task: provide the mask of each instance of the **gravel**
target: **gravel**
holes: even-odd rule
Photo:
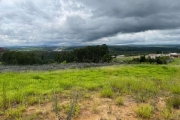
[[[0,72],[10,72],[25,71],[42,71],[53,70],[68,69],[82,68],[93,67],[108,66],[118,64],[116,63],[71,63],[67,64],[54,64],[38,65],[23,65],[25,66],[21,65],[23,66],[17,65],[0,65]]]

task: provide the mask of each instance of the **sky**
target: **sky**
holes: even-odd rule
[[[113,45],[120,45],[139,44],[143,45],[150,44],[180,44],[180,0],[0,0],[0,46],[27,46],[50,45],[64,46],[83,45],[98,45],[102,44]]]

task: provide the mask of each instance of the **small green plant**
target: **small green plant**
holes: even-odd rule
[[[36,96],[31,96],[27,98],[27,101],[29,105],[33,105],[38,103],[38,100]]]
[[[6,116],[10,119],[18,119],[18,118],[22,117],[23,112],[24,112],[26,107],[24,106],[19,106],[18,108],[14,109],[10,109],[6,111]]]
[[[84,96],[84,98],[89,99],[91,99],[91,95],[89,93],[85,93]]]
[[[180,94],[180,85],[176,83],[175,84],[171,86],[171,90],[173,94]]]
[[[115,104],[118,105],[124,105],[124,101],[123,97],[118,97],[117,99],[116,97]]]
[[[167,120],[172,118],[172,114],[170,110],[165,108],[162,112],[161,110],[161,114],[163,118]]]
[[[80,106],[78,109],[77,105],[78,107],[78,100],[80,96],[78,95],[80,95],[80,91],[76,89],[72,92],[72,97],[71,95],[72,99],[71,100],[69,109],[68,114],[66,119],[69,120],[71,120],[74,115],[78,115],[80,110]]]
[[[80,106],[81,105],[77,104],[75,110],[74,116],[77,117],[78,117],[78,116],[80,113]]]
[[[3,115],[4,115],[3,109],[2,111],[0,108],[0,116]]]
[[[136,94],[135,99],[139,102],[143,102],[143,103],[148,101],[152,96],[154,96],[155,93],[150,90],[142,90],[141,92],[140,90],[138,94],[137,92],[137,96]]]
[[[58,104],[58,99],[57,94],[55,94],[54,99],[53,109],[56,114],[56,116],[57,116],[59,120],[63,120],[64,118],[62,116],[61,117],[59,113],[60,109],[60,106]]]
[[[68,114],[70,107],[69,107],[69,104],[62,104],[62,105],[58,105],[57,108],[60,111],[65,113]],[[55,109],[53,108],[53,109]],[[54,103],[55,104],[55,103]],[[54,107],[54,106],[53,106]]]
[[[167,107],[169,110],[173,108],[178,109],[180,108],[180,99],[179,95],[175,96],[174,96],[166,99],[166,103]]]
[[[98,107],[99,103],[95,103],[92,108],[92,112],[96,114],[99,112],[98,109]]]
[[[139,117],[144,118],[151,118],[153,110],[153,107],[151,105],[147,104],[143,104],[139,105],[136,112]]]
[[[7,108],[8,110],[9,104],[8,105],[7,95],[6,86],[7,86],[5,82],[3,82],[2,87],[2,105],[4,112]]]
[[[105,89],[101,90],[100,96],[104,98],[112,98],[113,96],[113,90],[110,88],[103,88]]]
[[[67,64],[67,61],[65,59],[64,61],[60,63],[63,65]]]
[[[36,120],[38,116],[35,114],[33,114],[26,119],[28,120]]]

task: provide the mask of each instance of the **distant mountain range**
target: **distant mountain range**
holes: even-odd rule
[[[135,55],[142,54],[159,53],[174,53],[172,52],[180,53],[180,45],[108,45],[109,50],[111,54],[124,55]],[[86,46],[12,46],[10,47],[0,47],[0,50],[1,52],[6,50],[15,51],[53,51],[57,52],[64,51],[70,51],[74,49],[85,47]],[[89,46],[91,46],[90,44]]]

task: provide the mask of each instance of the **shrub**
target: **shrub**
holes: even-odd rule
[[[25,110],[26,107],[25,106],[21,106],[15,109],[10,109],[6,111],[6,114],[9,119],[15,119],[20,118]]]
[[[31,96],[27,98],[27,101],[29,105],[33,105],[38,103],[38,100],[36,96]]]
[[[175,96],[171,97],[167,99],[166,100],[166,104],[168,109],[175,108],[175,109],[179,109],[180,107],[180,97],[178,96]]]
[[[105,88],[101,91],[100,96],[106,98],[107,97],[108,98],[112,98],[113,94],[113,92],[111,88]]]
[[[63,65],[67,64],[67,61],[65,59],[64,61],[60,63]]]
[[[161,113],[162,117],[165,119],[171,119],[172,118],[172,114],[170,110],[166,109],[164,109]]]
[[[153,108],[151,105],[147,104],[143,104],[139,105],[139,106],[136,112],[139,117],[144,118],[150,118],[152,116]]]
[[[117,99],[116,97],[115,104],[118,105],[124,105],[124,101],[123,97],[118,97]]]

